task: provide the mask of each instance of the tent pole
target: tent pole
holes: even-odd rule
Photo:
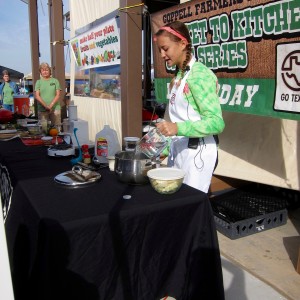
[[[38,0],[36,0],[28,1],[29,25],[30,38],[31,46],[31,54],[32,74],[32,78],[33,92],[36,81],[40,78],[39,69],[39,43],[38,22],[37,1]],[[34,104],[34,108],[36,118],[37,116],[37,100],[35,99]]]
[[[63,19],[63,5],[62,0],[48,0],[49,13],[49,17],[50,39],[51,61],[52,71],[53,77],[57,78],[61,85],[62,93],[60,100],[61,106],[61,115],[62,119],[66,117],[66,108],[64,100],[65,100],[65,74],[64,51],[64,42]]]

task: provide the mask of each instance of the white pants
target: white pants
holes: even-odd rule
[[[199,139],[199,144],[197,149],[188,149],[188,137],[175,137],[172,141],[170,147],[170,151],[168,159],[168,166],[173,167],[180,168],[186,172],[184,179],[184,183],[190,186],[207,193],[211,183],[212,174],[214,170],[216,162],[217,156],[217,146],[215,140],[213,136],[209,136],[207,137]]]

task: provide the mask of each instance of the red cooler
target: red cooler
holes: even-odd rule
[[[29,114],[30,100],[28,95],[15,95],[14,98],[14,112],[18,114],[23,114],[21,115],[29,116]]]

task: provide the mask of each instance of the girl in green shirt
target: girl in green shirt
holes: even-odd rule
[[[222,113],[217,91],[217,78],[214,73],[201,63],[196,60],[192,53],[192,45],[189,31],[185,24],[179,21],[175,21],[159,29],[155,36],[155,40],[160,52],[162,58],[169,67],[176,66],[177,72],[170,84],[168,114],[171,121],[166,121],[156,124],[161,133],[171,138],[168,159],[168,166],[182,169],[186,172],[184,182],[188,185],[207,193],[210,185],[212,174],[216,165],[217,159],[217,140],[216,136],[223,131],[225,125],[222,117]]]

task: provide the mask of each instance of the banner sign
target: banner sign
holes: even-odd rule
[[[192,42],[193,53],[197,60],[203,63],[215,73],[219,80],[219,95],[222,109],[235,112],[300,120],[300,0],[292,0],[271,1],[263,0],[221,0],[215,1],[199,0],[189,2],[163,10],[151,15],[152,32],[156,32],[161,27],[176,20],[182,21],[188,26]],[[167,84],[171,79],[173,71],[167,68],[154,43],[153,50],[155,77],[155,86],[159,102],[166,102]]]
[[[275,103],[274,108],[280,110],[295,112],[300,112],[300,43],[292,43],[290,44],[278,44],[276,49],[277,53],[277,60],[276,83],[276,92]]]
[[[115,18],[113,18],[101,24],[84,33],[84,34],[79,35],[69,41],[77,66],[81,69],[84,69],[107,66],[113,65],[120,64],[120,45],[119,30]]]

